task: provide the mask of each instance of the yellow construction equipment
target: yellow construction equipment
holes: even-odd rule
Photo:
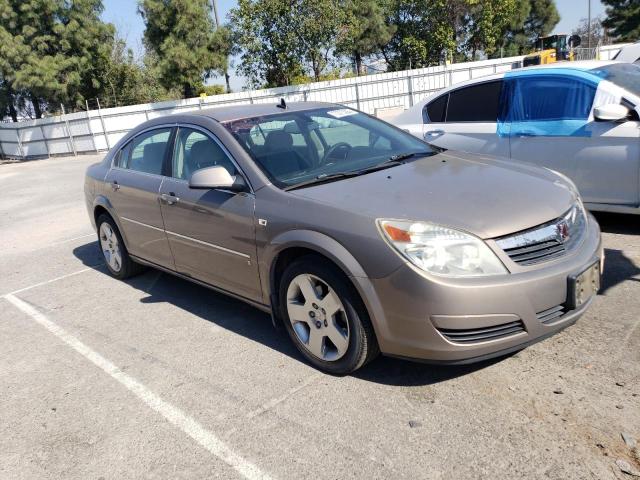
[[[528,66],[554,63],[558,61],[572,61],[576,59],[575,48],[580,45],[581,41],[580,36],[576,35],[557,34],[538,38],[535,43],[535,51],[524,58],[523,63],[524,67]]]

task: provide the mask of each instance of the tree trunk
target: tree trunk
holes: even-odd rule
[[[34,95],[31,95],[31,100],[36,118],[38,119],[42,118],[42,110],[41,110],[39,98]]]
[[[360,77],[363,73],[362,64],[362,57],[359,51],[354,51],[354,56],[356,71],[356,75]]]
[[[183,84],[183,95],[185,99],[191,98],[194,96],[193,92],[193,88],[191,84],[187,83]]]
[[[230,81],[230,77],[227,71],[225,70],[224,74],[226,85],[226,89],[227,93],[231,93]]]
[[[17,112],[13,103],[13,98],[11,95],[11,101],[9,104],[9,113],[11,117],[13,122],[16,123],[18,122],[17,113]]]

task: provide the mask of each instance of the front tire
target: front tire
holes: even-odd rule
[[[102,254],[108,269],[112,276],[122,280],[138,274],[143,270],[142,266],[134,262],[129,255],[120,233],[113,219],[109,215],[103,214],[98,217],[96,224],[97,224],[99,243]]]
[[[334,375],[345,375],[353,372],[377,356],[379,351],[374,331],[365,308],[354,287],[341,271],[320,257],[309,255],[296,260],[283,273],[279,291],[281,313],[287,332],[298,349],[306,359],[318,369]]]

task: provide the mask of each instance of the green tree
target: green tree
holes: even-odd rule
[[[253,86],[265,85],[271,87],[288,85],[310,73],[317,82],[331,64],[343,13],[338,0],[240,0],[236,8],[232,9],[229,15],[233,41],[235,48],[234,52],[240,56],[238,71],[249,79],[249,83]]]
[[[477,52],[482,52],[488,56],[494,56],[502,43],[503,33],[510,24],[510,20],[516,12],[516,0],[469,0],[468,13],[464,18],[465,27],[464,32],[465,37],[462,43],[462,49],[466,52],[469,59],[476,60]]]
[[[211,5],[208,0],[140,0],[138,10],[145,23],[144,41],[147,49],[157,57],[157,69],[162,85],[169,90],[177,87],[181,88],[184,98],[193,97],[199,84],[217,72],[223,71],[226,67],[228,47],[225,43],[229,36],[220,29],[216,29],[212,17]]]
[[[339,28],[343,21],[343,12],[337,0],[299,0],[294,3],[293,19],[294,28],[297,33],[302,49],[302,55],[313,75],[314,81],[319,81],[324,71],[331,64],[330,59],[332,52],[335,47]]]
[[[457,35],[460,23],[460,19],[466,4],[465,0],[435,0],[428,2],[420,0],[392,0],[388,6],[388,24],[394,26],[395,32],[390,41],[381,47],[381,52],[391,70],[400,70],[410,68],[418,68],[437,64],[445,58],[445,54],[455,52],[457,44]]]
[[[391,25],[386,22],[386,12],[382,3],[375,0],[345,0],[343,7],[343,22],[339,29],[336,47],[336,54],[347,56],[352,60],[357,75],[361,75],[363,71],[363,60],[379,52],[382,46],[386,45],[391,39],[396,29],[395,25]]]
[[[101,70],[108,64],[110,46],[114,35],[114,27],[101,21],[100,16],[103,8],[100,0],[0,0],[0,76],[5,84],[5,89],[13,99],[28,99],[37,118],[41,117],[43,108],[55,109],[61,102],[73,108],[83,106],[86,99],[99,94],[104,87],[99,80]]]
[[[250,86],[255,87],[262,86],[273,87],[291,85],[294,78],[304,74],[300,43],[297,38],[293,16],[293,9],[291,3],[281,0],[239,0],[237,7],[231,10],[229,16],[235,54],[239,55],[240,59],[237,71],[247,78]]]
[[[502,36],[503,41],[499,51],[498,50],[491,56],[509,56],[526,54],[531,52],[535,41],[538,37],[550,34],[561,19],[555,4],[555,0],[516,0],[512,15],[507,24]]]
[[[602,23],[605,28],[609,30],[609,34],[618,42],[636,41],[640,39],[640,0],[603,0],[602,3],[607,7],[605,11],[606,17]]]

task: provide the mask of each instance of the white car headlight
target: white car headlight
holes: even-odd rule
[[[378,224],[385,239],[404,257],[420,268],[432,274],[453,277],[463,277],[497,275],[509,273],[505,267],[489,247],[480,239],[470,234],[449,228],[424,222],[416,222],[380,219]]]

